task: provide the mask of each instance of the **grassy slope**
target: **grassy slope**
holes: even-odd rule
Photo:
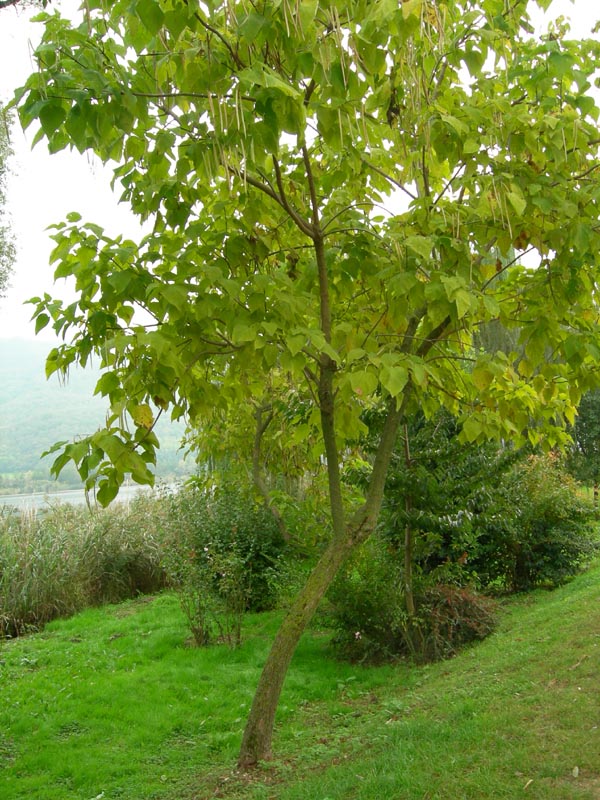
[[[0,651],[0,797],[12,800],[113,800],[186,800],[215,797],[297,800],[374,800],[398,798],[405,800],[516,798],[600,798],[600,709],[597,678],[600,671],[600,568],[596,567],[563,589],[516,600],[506,608],[499,633],[451,661],[421,669],[398,667],[368,668],[338,663],[330,655],[326,636],[316,630],[303,639],[283,693],[276,744],[279,759],[246,779],[231,771],[259,667],[278,620],[275,614],[249,618],[246,643],[236,653],[217,646],[203,651],[184,647],[186,632],[175,600],[170,595],[86,612],[70,620],[54,623],[43,634],[6,644]]]

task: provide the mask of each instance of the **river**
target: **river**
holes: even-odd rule
[[[77,505],[85,504],[86,498],[84,489],[68,490],[57,492],[9,495],[0,496],[0,507],[5,506],[23,511],[30,511],[47,509],[57,504],[67,503]],[[138,492],[150,491],[150,487],[135,485],[127,485],[122,487],[115,502],[131,501]]]

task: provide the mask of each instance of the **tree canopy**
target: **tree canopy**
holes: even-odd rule
[[[35,299],[36,329],[51,324],[65,342],[49,353],[48,373],[99,355],[104,372],[96,388],[111,404],[106,429],[62,449],[56,469],[73,459],[87,484],[98,483],[101,502],[110,502],[127,472],[140,482],[152,480],[155,416],[164,410],[198,424],[216,409],[257,408],[293,387],[307,407],[296,423],[299,436],[312,438],[327,464],[333,539],[283,626],[263,674],[242,749],[241,764],[251,764],[269,752],[274,707],[295,643],[341,562],[376,525],[389,459],[404,412],[417,405],[430,414],[441,406],[462,419],[462,434],[469,442],[501,437],[554,445],[564,441],[563,420],[572,420],[582,392],[598,383],[597,281],[599,252],[598,109],[591,93],[600,47],[597,41],[571,41],[563,24],[536,38],[523,0],[410,0],[273,2],[170,0],[90,0],[74,23],[50,12],[38,16],[46,31],[37,52],[38,69],[16,95],[21,118],[53,152],[69,147],[91,151],[114,166],[114,180],[124,200],[153,230],[139,242],[113,237],[75,212],[55,227],[55,276],[74,278],[78,300],[67,305],[46,295]],[[364,431],[361,415],[373,403],[388,408],[363,505],[355,511],[344,506],[339,470],[341,452]],[[518,335],[518,356],[472,346],[477,329],[493,320]]]

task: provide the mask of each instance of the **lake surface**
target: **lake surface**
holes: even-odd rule
[[[23,511],[30,511],[47,509],[57,504],[65,503],[79,505],[86,503],[85,491],[81,489],[48,493],[41,493],[10,495],[0,496],[0,507],[5,506]],[[131,500],[140,492],[150,491],[150,487],[145,487],[137,485],[129,485],[122,487],[115,502],[126,502]]]

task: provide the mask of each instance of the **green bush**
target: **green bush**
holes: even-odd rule
[[[345,568],[335,581],[328,595],[331,602],[330,617],[334,632],[333,643],[343,657],[356,661],[376,662],[408,657],[420,663],[438,660],[452,655],[465,644],[488,635],[495,626],[494,605],[491,600],[468,588],[438,582],[435,577],[428,579],[421,576],[415,589],[416,614],[410,619],[405,610],[401,561],[396,553],[380,536],[371,538]]]
[[[483,520],[477,539],[477,545],[470,557],[470,563],[483,585],[496,585],[514,591],[524,591],[540,585],[556,586],[578,573],[598,549],[597,525],[592,505],[582,496],[578,484],[564,469],[558,457],[550,454],[543,456],[533,456],[513,470],[510,480],[506,485],[502,501]]]
[[[249,492],[239,488],[221,487],[213,491],[190,487],[165,497],[169,509],[164,520],[163,549],[163,563],[172,583],[178,592],[196,644],[202,645],[219,638],[234,645],[239,643],[241,632],[241,619],[246,610],[260,611],[273,608],[277,602],[279,590],[279,576],[282,572],[284,543],[274,518],[264,504],[256,502]]]
[[[331,605],[329,615],[334,632],[333,643],[342,656],[354,661],[384,661],[407,653],[403,633],[405,617],[402,600],[402,577],[398,560],[391,557],[382,541],[373,536],[350,560],[337,576],[327,594]]]

